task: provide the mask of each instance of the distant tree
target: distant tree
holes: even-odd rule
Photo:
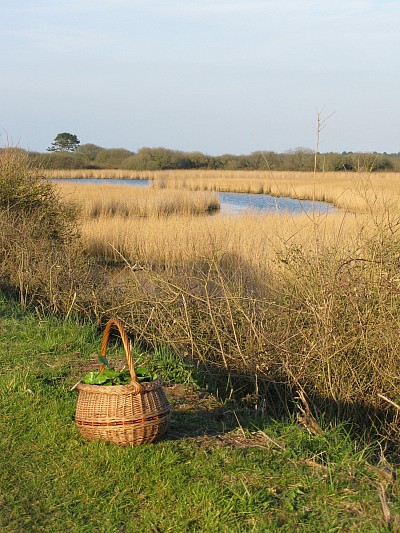
[[[180,151],[176,151],[161,147],[156,147],[152,148],[146,147],[142,147],[137,154],[135,164],[138,165],[144,165],[144,168],[149,170],[158,169],[162,170],[169,169],[193,168],[194,164],[190,160],[185,152]],[[133,164],[132,160],[129,164]]]
[[[76,153],[81,155],[87,157],[90,162],[94,161],[97,156],[103,149],[103,148],[97,145],[89,143],[78,146]]]
[[[151,158],[149,154],[141,150],[136,154],[131,156],[124,160],[123,165],[123,169],[134,170],[158,170],[159,168],[155,162]]]
[[[262,151],[256,151],[251,153],[247,158],[249,168],[257,170],[282,170],[283,166],[283,162],[284,156],[273,151],[264,150]]]
[[[345,153],[340,154],[338,153],[331,152],[329,153],[325,153],[320,155],[320,165],[322,166],[322,170],[327,172],[336,171],[354,171],[355,169],[350,155],[348,155]]]
[[[122,168],[126,159],[135,154],[128,150],[121,148],[117,148],[107,149],[103,148],[98,152],[94,161],[95,165],[101,168],[111,169],[112,168],[117,169]]]
[[[298,147],[293,150],[287,150],[285,153],[285,170],[306,171],[311,171],[314,166],[314,153],[312,149],[302,147]]]
[[[75,151],[80,143],[76,135],[65,132],[59,134],[55,137],[54,141],[48,149],[47,147],[47,151],[56,151],[71,152]]]

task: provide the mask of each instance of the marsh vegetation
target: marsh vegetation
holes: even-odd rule
[[[209,376],[224,376],[227,394],[240,394],[255,405],[269,405],[276,415],[289,409],[298,391],[305,391],[314,406],[328,416],[349,418],[356,424],[397,439],[398,410],[381,397],[397,402],[400,397],[398,374],[400,290],[398,274],[399,240],[399,214],[396,175],[346,173],[331,175],[261,173],[181,172],[153,174],[154,186],[148,190],[129,188],[117,189],[115,198],[110,190],[73,184],[73,190],[58,192],[66,211],[71,212],[71,203],[77,204],[78,218],[74,218],[80,237],[58,250],[53,260],[41,259],[48,253],[43,240],[21,242],[14,221],[7,240],[3,232],[2,278],[19,292],[21,301],[70,315],[75,313],[102,321],[112,315],[118,315],[136,336],[151,345],[168,345],[176,354],[194,361],[207,370]],[[339,212],[320,215],[316,213],[263,215],[252,213],[236,216],[205,216],[215,191],[229,189],[288,195],[295,197],[328,200],[342,208]],[[201,207],[191,208],[195,194],[200,193]],[[43,172],[30,168],[39,180]],[[7,224],[10,211],[2,210]],[[169,207],[160,209],[165,201]]]

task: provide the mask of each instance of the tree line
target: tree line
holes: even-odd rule
[[[256,151],[246,155],[225,154],[214,156],[205,154],[197,151],[187,152],[158,147],[153,148],[145,147],[134,152],[121,148],[104,148],[94,144],[87,144],[79,145],[79,140],[73,150],[51,149],[48,153],[28,152],[31,160],[40,162],[43,167],[55,169],[110,169],[143,170],[196,169],[247,170],[278,170],[313,171],[315,155],[312,149],[298,148],[280,153],[272,151]],[[400,153],[378,153],[340,152],[318,153],[317,170],[326,172],[337,171],[346,171],[350,172],[365,171],[369,172],[380,171],[400,171]]]

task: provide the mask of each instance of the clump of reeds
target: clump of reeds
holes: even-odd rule
[[[96,255],[99,261],[113,259],[122,256],[130,262],[138,261],[147,268],[159,268],[170,271],[175,271],[183,266],[193,265],[213,258],[215,254],[234,254],[260,273],[273,271],[279,267],[281,258],[285,256],[287,247],[307,246],[313,233],[314,224],[320,225],[326,243],[331,242],[333,246],[338,238],[338,233],[342,231],[341,246],[350,248],[355,231],[372,231],[372,225],[365,216],[344,215],[337,213],[328,216],[322,215],[313,221],[308,214],[293,215],[278,213],[264,215],[250,212],[240,215],[221,215],[209,217],[201,217],[173,215],[167,218],[152,216],[145,218],[126,219],[122,217],[89,219],[82,222],[81,229],[82,238],[86,248]]]
[[[170,190],[134,187],[127,185],[105,185],[82,183],[64,183],[56,182],[66,201],[74,203],[80,207],[81,214],[84,220],[100,220],[113,218],[162,217],[166,217],[174,215],[199,215],[211,213],[219,210],[220,205],[216,193],[202,192],[195,194],[182,190]]]
[[[152,179],[155,173],[151,171],[141,171],[117,169],[43,169],[43,175],[49,179],[113,179],[117,180],[124,179]]]

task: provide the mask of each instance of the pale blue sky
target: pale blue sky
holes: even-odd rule
[[[324,108],[324,117],[336,112],[327,122],[322,137],[321,151],[374,151],[400,152],[400,0],[80,0],[3,0],[0,7],[0,145],[13,144],[32,150],[45,151],[58,133],[65,131],[76,134],[82,143],[92,143],[107,147],[122,147],[135,151],[144,146],[159,146],[186,151],[197,150],[210,154],[247,153],[261,149],[281,152],[298,146],[314,148],[316,111]]]

